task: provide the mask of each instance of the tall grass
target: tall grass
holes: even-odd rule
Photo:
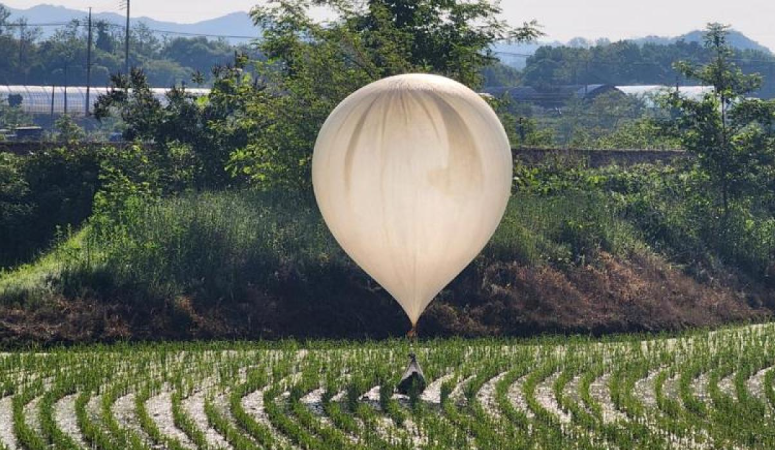
[[[220,192],[186,195],[132,208],[117,222],[97,223],[89,233],[82,255],[90,254],[97,257],[73,261],[66,271],[66,286],[71,289],[99,286],[135,290],[142,298],[165,299],[196,292],[215,299],[230,300],[244,292],[246,287],[270,283],[273,275],[280,267],[294,266],[303,271],[326,261],[341,259],[343,255],[323,225],[312,202],[299,195],[252,192]]]
[[[640,240],[634,227],[623,219],[623,210],[609,198],[601,194],[570,192],[546,196],[528,193],[520,193],[513,195],[500,226],[486,249],[486,255],[497,260],[512,260],[531,265],[551,263],[568,264],[588,262],[600,249],[615,254],[623,254],[638,247]]]
[[[246,191],[191,194],[127,208],[118,219],[94,218],[87,227],[59,245],[37,264],[4,274],[0,279],[0,300],[21,302],[58,293],[70,297],[96,292],[105,297],[115,293],[125,300],[162,301],[184,295],[195,295],[215,301],[229,301],[242,296],[250,289],[269,290],[282,271],[293,271],[300,282],[325,279],[328,275],[345,276],[358,271],[335,242],[325,226],[313,200],[303,195]],[[502,223],[484,253],[488,260],[518,261],[527,264],[563,263],[572,264],[591,259],[600,248],[618,254],[637,244],[633,228],[621,219],[619,209],[603,196],[578,193],[545,197],[522,192],[512,197]]]

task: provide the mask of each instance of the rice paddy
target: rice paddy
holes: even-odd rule
[[[410,344],[404,340],[369,342],[286,341],[273,343],[125,344],[8,353],[0,355],[0,450],[85,449],[222,449],[226,450],[295,449],[775,449],[775,325],[767,324],[688,333],[677,337],[625,336],[602,340],[558,337],[529,340],[433,340]],[[411,351],[417,353],[429,384],[423,392],[394,393]]]

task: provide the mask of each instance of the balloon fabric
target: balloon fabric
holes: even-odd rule
[[[315,196],[323,217],[334,237],[349,256],[397,300],[415,327],[419,317],[436,295],[478,255],[496,230],[508,203],[512,180],[512,158],[508,138],[496,114],[480,96],[460,83],[441,76],[421,74],[408,74],[386,78],[365,86],[342,101],[329,116],[318,135],[312,161],[312,178]]]

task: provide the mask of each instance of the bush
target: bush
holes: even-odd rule
[[[139,198],[146,201],[165,195],[175,195],[192,188],[194,176],[191,172],[190,151],[184,146],[171,145],[169,153],[159,154],[154,148],[141,145],[132,145],[124,147],[88,145],[72,143],[23,157],[0,153],[0,212],[0,269],[31,261],[52,244],[59,232],[68,228],[77,229],[96,211],[98,217],[94,221],[100,222],[107,218],[120,217],[128,208],[127,203]]]
[[[145,202],[139,197],[127,199],[120,218],[105,220],[99,216],[95,217],[86,245],[90,247],[90,254],[100,256],[90,262],[88,267],[77,267],[82,261],[67,269],[74,273],[106,276],[112,289],[134,292],[138,300],[161,301],[183,295],[226,301],[245,296],[251,286],[268,287],[280,267],[291,267],[296,271],[306,274],[343,259],[343,255],[325,229],[313,203],[299,195],[252,192],[190,194],[164,200]],[[80,280],[81,285],[92,280]]]
[[[16,311],[40,311],[40,318],[71,325],[40,330],[61,330],[66,339],[129,337],[140,339],[315,337],[379,337],[400,335],[410,328],[405,315],[397,303],[342,252],[324,225],[313,199],[307,195],[278,192],[243,191],[189,194],[163,199],[127,195],[121,214],[102,213],[91,219],[86,227],[62,243],[37,263],[0,275],[0,305],[14,305]],[[613,193],[578,191],[548,195],[520,191],[512,197],[503,221],[484,253],[441,293],[421,321],[422,333],[474,335],[570,330],[578,332],[673,328],[751,316],[728,288],[702,286],[650,253],[641,239],[644,234],[626,201]],[[684,231],[679,222],[669,224],[678,236]],[[72,317],[64,319],[58,315],[65,304]],[[738,254],[749,253],[748,247],[740,247]]]
[[[21,262],[28,261],[50,245],[59,228],[65,228],[70,225],[77,227],[91,215],[93,195],[99,188],[99,149],[91,147],[75,147],[50,150],[25,157],[18,157],[5,154],[0,154],[0,206],[3,210],[0,221],[0,268],[12,266]]]
[[[301,304],[306,297],[314,303],[348,285],[364,288],[370,284],[369,278],[343,253],[325,226],[313,199],[306,195],[281,192],[242,191],[188,194],[166,199],[129,194],[122,197],[120,213],[106,209],[93,217],[75,245],[60,245],[54,253],[62,268],[58,283],[68,297],[78,297],[90,292],[101,298],[119,297],[130,303],[163,305],[171,299],[190,297],[201,303],[233,303],[255,296],[256,292],[273,293],[285,298],[294,295]],[[546,197],[521,192],[513,197],[501,225],[484,252],[485,263],[517,261],[529,265],[553,264],[561,266],[592,261],[599,250],[622,255],[637,246],[637,238],[632,228],[623,222],[616,207],[602,195],[576,193]]]
[[[13,261],[15,256],[22,252],[25,244],[25,229],[29,224],[33,211],[32,206],[26,200],[29,193],[29,186],[23,172],[23,160],[19,157],[5,153],[0,153],[0,268]]]
[[[570,245],[573,258],[583,256],[585,260],[599,248],[617,254],[639,241],[673,261],[687,266],[690,273],[720,272],[728,269],[770,283],[775,255],[772,208],[768,193],[763,193],[759,198],[732,202],[726,217],[720,217],[717,201],[705,175],[687,166],[640,165],[624,168],[613,166],[597,169],[589,169],[577,164],[564,163],[560,161],[529,169],[519,168],[519,192],[537,194],[541,199],[554,197],[572,200],[558,207],[557,212],[565,217],[561,235],[554,240]],[[530,216],[530,211],[519,211],[519,215]],[[528,245],[527,254],[532,254]]]
[[[623,220],[623,213],[611,198],[598,193],[570,192],[563,194],[539,195],[528,192],[520,192],[512,196],[503,220],[486,250],[486,255],[492,259],[505,262],[516,261],[527,265],[548,264],[566,265],[591,261],[599,250],[621,255],[638,247],[639,238],[634,228]]]

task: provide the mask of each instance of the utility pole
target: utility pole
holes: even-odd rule
[[[126,7],[126,21],[125,44],[125,72],[127,76],[129,76],[130,68],[129,52],[130,46],[130,4],[131,0],[121,0],[121,5]]]
[[[19,22],[19,32],[20,30],[19,37],[19,70],[24,70],[22,65],[23,61],[24,41],[24,32],[25,24],[24,19]]]
[[[24,74],[24,79],[23,83],[27,84],[28,72],[23,63],[24,51],[25,31],[26,23],[26,19],[22,18],[19,22],[19,28],[20,32],[19,39],[19,65],[18,69],[20,74]]]
[[[64,115],[68,115],[68,96],[67,92],[68,82],[68,64],[66,61],[64,68]]]
[[[85,113],[87,117],[90,115],[90,90],[91,80],[92,58],[92,43],[93,39],[92,26],[92,7],[89,8],[88,25],[87,59],[86,87],[86,98]]]

